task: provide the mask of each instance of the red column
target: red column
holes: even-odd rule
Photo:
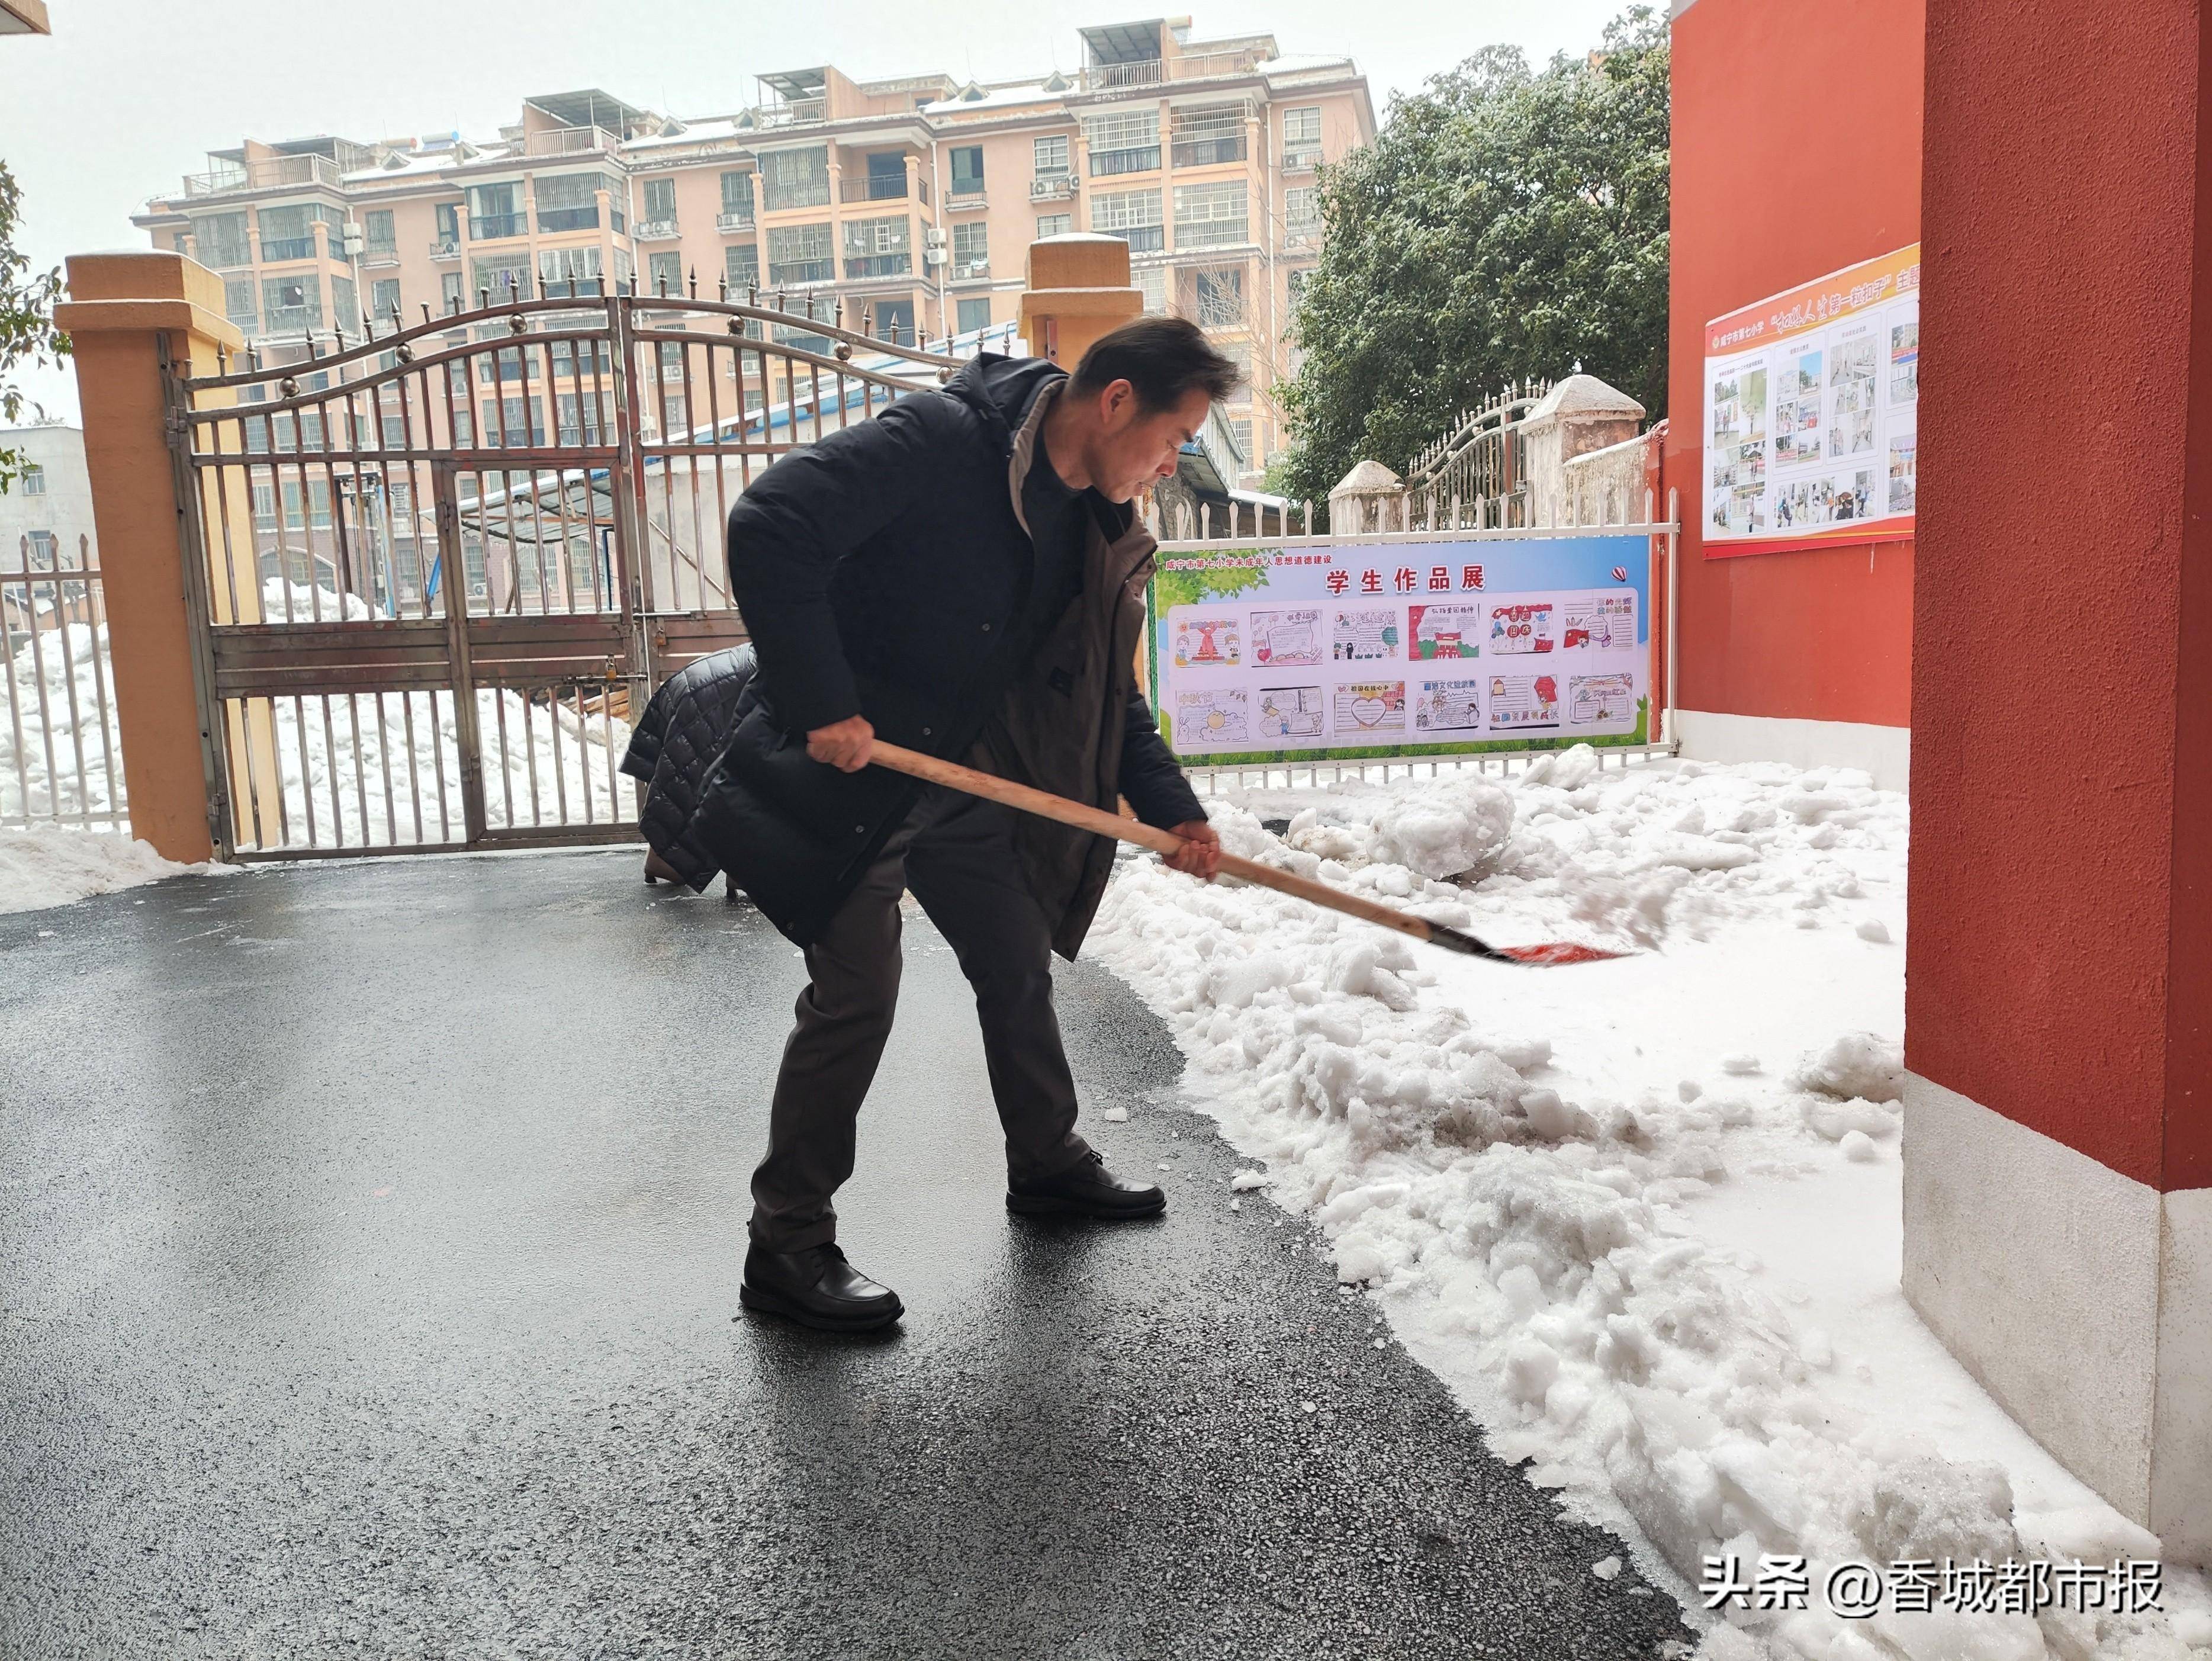
[[[1908,956],[1905,1290],[1930,1323],[2045,1445],[2183,1557],[2212,1555],[2212,158],[2198,4],[2146,0],[2118,27],[2103,0],[1929,0],[1926,61],[1919,524],[1913,613],[1911,934]]]

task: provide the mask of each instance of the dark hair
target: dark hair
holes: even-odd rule
[[[1238,367],[1209,344],[1201,330],[1188,319],[1168,315],[1146,315],[1126,323],[1098,338],[1085,353],[1073,374],[1073,392],[1095,394],[1117,380],[1129,381],[1143,410],[1153,411],[1176,407],[1194,389],[1203,388],[1211,400],[1224,400],[1244,379]]]

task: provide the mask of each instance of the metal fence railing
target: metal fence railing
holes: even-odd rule
[[[34,542],[27,535],[15,550],[0,551],[0,630],[6,657],[4,711],[0,711],[0,827],[52,826],[127,831],[129,821],[106,618],[102,575],[88,534]]]

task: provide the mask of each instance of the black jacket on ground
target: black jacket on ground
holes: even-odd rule
[[[648,787],[640,812],[640,828],[648,843],[694,891],[703,891],[720,868],[718,857],[700,830],[696,813],[702,784],[735,726],[737,702],[756,668],[755,651],[749,644],[708,654],[668,677],[634,726],[621,770]]]
[[[1165,827],[1204,816],[1133,681],[1153,543],[1130,508],[1094,502],[1081,594],[1023,663],[1004,651],[1032,581],[1036,555],[1018,506],[1042,414],[1066,377],[1051,362],[985,355],[966,364],[944,389],[905,396],[882,413],[781,458],[743,494],[728,517],[731,585],[758,655],[759,669],[739,697],[732,734],[701,793],[700,834],[722,865],[786,935],[805,945],[827,923],[916,800],[916,782],[878,767],[846,775],[806,756],[805,733],[858,713],[887,741],[985,769],[1110,811],[1122,794],[1145,822]],[[1030,883],[1054,924],[1054,946],[1072,958],[1087,928],[1112,863],[1112,843],[1041,820],[1024,819],[1020,852]]]

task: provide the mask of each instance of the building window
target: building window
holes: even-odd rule
[[[605,399],[602,393],[592,392],[563,392],[556,394],[556,416],[559,442],[563,445],[599,444],[605,424]]]
[[[274,483],[256,483],[250,485],[251,509],[253,524],[259,529],[275,529],[276,523],[276,493]]]
[[[1244,160],[1247,152],[1243,106],[1233,104],[1176,110],[1174,113],[1171,160],[1176,167],[1199,167]]]
[[[679,296],[684,293],[681,251],[672,250],[648,253],[647,289],[649,293],[657,295]]]
[[[752,173],[732,171],[720,173],[720,228],[726,229],[750,226],[753,223],[755,202]]]
[[[1037,216],[1036,234],[1039,240],[1068,234],[1072,226],[1072,216],[1066,213]]]
[[[1190,273],[1189,313],[1203,329],[1237,328],[1245,322],[1244,271],[1240,265],[1197,269]]]
[[[57,563],[57,537],[51,530],[37,530],[27,532],[30,548],[30,569],[35,570],[53,570]]]
[[[677,221],[675,181],[672,177],[646,179],[642,186],[643,219],[648,224],[673,227]]]
[[[515,396],[483,401],[483,414],[487,443],[502,447],[543,447],[545,440],[542,402],[536,397]]]
[[[981,194],[984,189],[983,152],[980,145],[952,148],[949,153],[951,172],[951,194],[955,197]]]
[[[611,205],[617,200],[613,182],[594,173],[572,173],[541,176],[535,180],[534,190],[538,228],[542,234],[597,228],[601,222],[597,194],[603,189],[609,192],[611,229],[624,230],[621,214]]]
[[[952,275],[955,279],[988,276],[989,265],[987,221],[956,223],[951,228]]]
[[[1283,146],[1286,157],[1293,154],[1317,152],[1322,142],[1322,111],[1318,106],[1285,109],[1283,113]]]
[[[247,235],[247,217],[244,211],[200,217],[191,221],[201,264],[217,269],[234,268],[251,265],[252,259]]]
[[[726,247],[726,277],[731,299],[738,300],[760,286],[759,248],[756,242],[740,244]]]
[[[389,257],[397,255],[397,243],[393,214],[391,210],[366,211],[362,216],[364,254],[370,257]]]
[[[1241,181],[1174,187],[1175,243],[1178,250],[1241,243],[1249,240],[1246,184]]]
[[[604,377],[611,374],[611,357],[605,341],[588,342],[550,341],[550,372],[555,378]]]
[[[406,417],[403,414],[385,414],[380,419],[382,446],[387,449],[406,449],[408,437]],[[397,502],[398,485],[394,485],[395,506]]]
[[[304,260],[317,257],[317,244],[313,227],[316,222],[328,217],[329,210],[319,204],[294,204],[258,210],[261,259],[265,263]]]
[[[1166,310],[1166,273],[1164,268],[1155,265],[1139,268],[1133,271],[1133,285],[1139,289],[1143,296],[1145,312],[1151,314],[1164,314]]]
[[[1093,195],[1091,199],[1091,228],[1093,231],[1120,236],[1128,242],[1132,252],[1159,252],[1165,246],[1161,192],[1157,189]]]
[[[448,315],[468,308],[463,276],[459,271],[448,271],[441,274],[441,307]]]
[[[21,476],[24,496],[42,496],[47,493],[47,479],[45,468],[40,464],[27,464]]]
[[[770,211],[825,204],[830,201],[826,146],[801,150],[770,152],[759,157],[766,209]]]
[[[871,302],[872,332],[875,338],[899,344],[916,345],[920,344],[915,330],[914,301],[910,299],[882,299]]]
[[[988,328],[992,321],[992,302],[988,296],[970,299],[963,298],[956,301],[957,332],[963,335]]]
[[[441,203],[434,205],[436,241],[440,246],[450,247],[458,245],[460,237],[459,222],[459,204]]]
[[[475,185],[467,187],[471,240],[480,240],[522,236],[527,233],[527,224],[521,209],[521,186],[516,182]]]
[[[295,332],[320,327],[323,321],[320,284],[313,276],[266,278],[262,284],[265,328],[272,333]]]
[[[1034,171],[1038,177],[1063,177],[1070,172],[1070,139],[1066,134],[1036,137],[1033,141]]]
[[[539,251],[538,259],[540,292],[547,296],[577,297],[603,294],[604,271],[601,249],[597,244]]]
[[[1318,188],[1314,186],[1287,188],[1284,197],[1285,225],[1290,231],[1310,233],[1319,227],[1321,218]]]
[[[531,268],[526,259],[514,257],[495,260],[478,259],[472,262],[473,285],[479,302],[495,305],[510,303],[513,299],[531,299],[532,293]]]
[[[768,234],[769,281],[773,286],[827,282],[835,279],[835,264],[831,224],[823,222],[771,228]]]
[[[399,278],[392,277],[376,280],[372,283],[370,309],[373,318],[379,322],[390,322],[398,311],[401,302]]]
[[[334,323],[341,329],[359,326],[360,320],[356,283],[349,277],[334,276],[330,279]]]
[[[1085,125],[1090,149],[1091,174],[1095,177],[1155,170],[1160,166],[1158,113],[1156,107],[1137,111],[1126,111],[1085,118]]]
[[[1312,274],[1311,267],[1290,270],[1286,277],[1287,298],[1290,306],[1293,310],[1300,305]]]
[[[909,218],[901,216],[846,222],[842,239],[848,280],[860,280],[908,274],[912,271]]]

